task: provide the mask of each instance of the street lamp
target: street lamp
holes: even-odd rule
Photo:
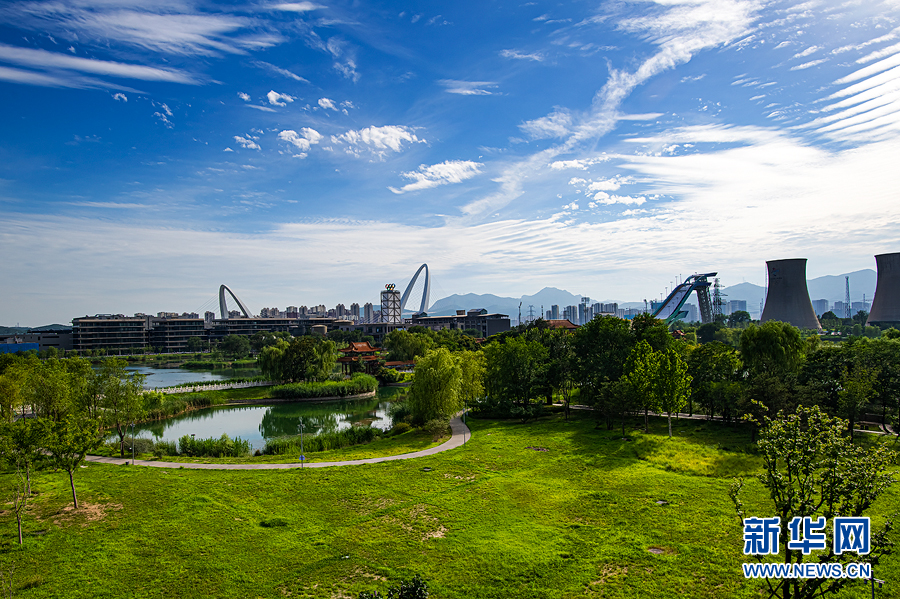
[[[134,429],[135,423],[133,422],[131,423],[132,435],[132,464],[134,464],[135,456],[135,442]]]
[[[303,444],[303,422],[301,417],[299,421],[300,430],[301,448],[300,463],[301,461],[301,468],[303,468],[305,459]]]

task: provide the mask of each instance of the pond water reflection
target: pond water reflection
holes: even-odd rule
[[[250,442],[252,449],[262,449],[267,439],[299,434],[302,419],[305,434],[315,434],[345,429],[356,423],[370,424],[383,430],[389,429],[392,423],[387,412],[393,397],[404,392],[403,388],[385,387],[378,390],[376,397],[358,400],[318,402],[295,402],[266,405],[214,407],[195,411],[162,421],[135,426],[135,435],[156,440],[177,441],[181,436],[194,434],[198,438],[219,437],[224,433],[233,438],[239,437]]]
[[[180,368],[164,368],[134,365],[129,365],[126,369],[130,372],[135,372],[145,375],[144,389],[150,389],[174,386],[186,383],[197,382],[207,383],[236,378],[248,378],[260,376],[261,370],[254,368],[204,370],[192,370]]]

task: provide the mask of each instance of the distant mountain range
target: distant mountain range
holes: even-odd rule
[[[480,308],[484,308],[490,313],[500,313],[508,315],[515,321],[518,317],[519,305],[521,301],[522,319],[526,320],[529,315],[529,306],[533,306],[534,318],[540,317],[542,307],[545,313],[553,305],[560,305],[560,312],[566,306],[579,304],[582,296],[552,287],[546,287],[534,295],[526,295],[519,298],[503,297],[490,294],[455,294],[434,302],[427,313],[431,315],[443,315],[454,314],[456,310],[466,310]],[[619,303],[619,308],[643,307],[643,302]],[[601,300],[592,300],[593,303]]]
[[[489,313],[500,313],[509,315],[513,321],[518,317],[520,301],[523,320],[529,317],[529,306],[533,306],[535,319],[540,316],[542,307],[545,313],[553,304],[562,307],[579,304],[582,296],[563,290],[551,287],[546,287],[534,295],[526,295],[519,298],[504,297],[491,294],[455,294],[435,301],[427,312],[430,315],[443,315],[454,314],[456,310],[466,310],[484,307]],[[836,301],[843,301],[845,294],[845,277],[850,276],[851,301],[860,301],[865,297],[870,304],[876,287],[876,272],[870,268],[850,273],[824,276],[808,280],[807,283],[811,300],[826,299],[831,305]],[[737,300],[746,300],[749,313],[758,318],[761,304],[765,297],[765,287],[750,283],[742,283],[723,288],[726,301]],[[618,302],[620,308],[643,308],[643,302],[623,302]],[[696,304],[696,299],[692,297],[688,302]],[[605,304],[615,300],[602,300]],[[601,300],[591,299],[593,303]]]
[[[0,326],[0,336],[8,336],[20,334],[30,331],[48,330],[71,329],[71,325],[53,324],[49,325],[45,325],[40,327],[20,327]]]

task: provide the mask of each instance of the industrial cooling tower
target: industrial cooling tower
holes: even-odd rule
[[[789,323],[796,327],[803,329],[822,329],[810,301],[806,278],[806,259],[788,259],[782,260],[767,261],[768,277],[768,287],[765,305],[760,322],[773,320]]]
[[[875,294],[866,325],[900,324],[900,253],[875,255],[877,270],[877,281]]]

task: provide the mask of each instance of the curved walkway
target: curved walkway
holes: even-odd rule
[[[471,434],[469,429],[462,421],[461,417],[457,414],[450,422],[452,434],[450,439],[438,446],[415,452],[390,456],[344,461],[304,463],[302,468],[316,468],[370,464],[391,461],[412,459],[437,454],[463,445]],[[152,461],[136,460],[135,465],[163,468],[174,468],[216,470],[264,470],[301,468],[301,463],[239,464],[222,464]],[[87,456],[86,461],[93,463],[123,465],[131,461],[126,459],[97,456]]]

